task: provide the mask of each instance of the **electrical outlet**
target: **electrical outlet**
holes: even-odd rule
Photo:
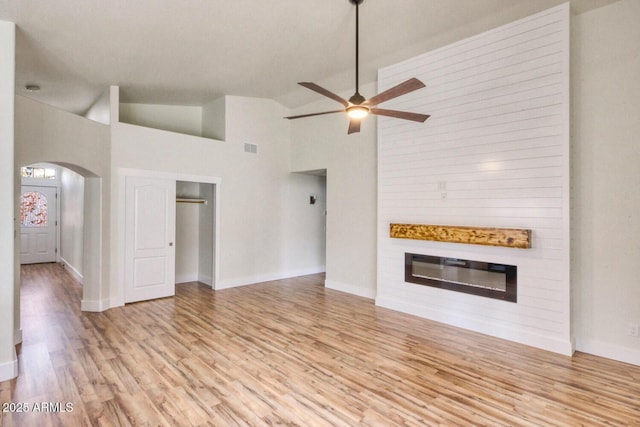
[[[627,335],[635,337],[639,337],[639,324],[637,323],[629,322],[627,325]]]

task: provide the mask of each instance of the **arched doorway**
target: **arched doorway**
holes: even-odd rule
[[[80,275],[83,286],[82,293],[82,301],[79,302],[83,311],[99,311],[103,309],[97,301],[101,301],[103,268],[102,261],[102,229],[103,225],[102,204],[102,177],[83,167],[68,162],[46,161],[29,164],[48,164],[57,166],[62,171],[68,171],[70,176],[74,176],[76,181],[82,181],[82,185],[72,185],[76,190],[80,189],[83,194],[74,194],[74,199],[82,201],[82,207],[75,207],[75,214],[79,217],[73,220],[76,234],[72,238],[74,264],[77,268],[75,273]],[[16,268],[16,291],[14,295],[16,342],[21,342],[20,311],[20,296],[19,291],[20,277],[19,268]],[[16,218],[20,218],[19,213],[22,191],[20,191],[21,182],[18,178],[16,182]],[[15,239],[16,264],[18,264],[21,251],[21,239]],[[59,257],[55,260],[60,261]]]

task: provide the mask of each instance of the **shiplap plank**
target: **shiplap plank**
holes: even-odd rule
[[[489,144],[477,144],[462,146],[451,144],[447,150],[414,150],[408,153],[403,152],[395,153],[387,153],[381,162],[383,166],[389,162],[392,164],[403,162],[420,161],[437,161],[441,162],[447,160],[459,162],[459,160],[469,157],[490,156],[495,159],[515,158],[517,156],[530,156],[529,152],[535,150],[536,155],[546,150],[547,154],[556,155],[561,154],[563,147],[556,136],[532,139],[529,139],[527,144],[517,141],[512,140],[496,142]],[[490,145],[488,148],[484,145]]]
[[[432,93],[437,88],[431,88],[431,84],[426,88],[403,97],[394,100],[394,105],[399,108],[424,108],[429,109],[436,108],[440,111],[461,107],[470,104],[480,103],[507,96],[516,96],[523,92],[541,90],[549,88],[561,88],[562,84],[561,72],[554,72],[544,75],[536,75],[532,79],[527,73],[516,76],[511,75],[509,81],[502,79],[495,79],[473,87],[454,86],[447,91],[442,90],[438,92]],[[424,75],[419,78],[426,80]]]
[[[490,199],[523,199],[534,198],[538,199],[549,198],[557,199],[562,193],[561,188],[524,188],[502,189],[499,192],[494,189],[484,189],[454,190],[449,187],[446,191],[448,200],[455,199],[475,200]],[[411,201],[418,200],[441,201],[443,191],[437,188],[437,183],[431,184],[432,190],[428,191],[423,188],[418,188],[414,191],[406,191],[400,190],[390,191],[384,196],[387,201],[397,200],[399,201],[406,200]]]
[[[502,118],[488,118],[486,123],[478,119],[473,123],[454,123],[449,126],[439,125],[436,118],[427,125],[411,122],[397,124],[395,133],[388,137],[389,143],[399,143],[405,141],[414,141],[414,143],[426,143],[432,141],[444,143],[454,142],[463,139],[470,139],[498,137],[502,134],[513,134],[546,127],[563,126],[563,118],[560,113],[541,110],[518,114],[511,114],[509,120]],[[382,131],[379,137],[386,138],[386,134]],[[384,120],[378,120],[379,125],[384,125]],[[398,122],[407,122],[400,120],[394,120]]]
[[[487,146],[507,142],[517,146],[521,146],[525,147],[536,146],[540,140],[545,139],[556,140],[560,145],[563,131],[562,126],[559,124],[555,126],[547,126],[543,127],[539,126],[522,128],[518,128],[504,132],[471,135],[464,137],[457,135],[445,138],[441,136],[437,138],[422,136],[409,137],[401,139],[402,144],[396,144],[390,141],[388,146],[380,147],[380,153],[384,156],[391,154],[404,154],[429,152],[433,153],[442,152],[447,155],[448,150],[457,149],[463,149],[468,147]],[[384,157],[378,160],[383,162],[388,160]],[[491,150],[491,147],[484,147],[485,150]],[[428,144],[424,143],[428,138]]]
[[[443,156],[439,157],[426,154],[417,154],[396,159],[393,163],[382,162],[380,166],[380,173],[384,175],[386,171],[395,169],[401,165],[407,170],[430,168],[437,165],[441,167],[446,166],[457,167],[463,165],[476,165],[476,170],[499,169],[503,169],[503,166],[511,165],[518,161],[525,161],[544,158],[548,159],[560,157],[562,153],[562,147],[555,145],[548,147],[540,147],[524,149],[507,149],[500,151],[490,151],[485,153],[475,152],[453,156]]]

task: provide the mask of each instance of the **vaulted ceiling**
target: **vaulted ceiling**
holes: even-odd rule
[[[297,81],[314,81],[338,93],[353,88],[355,8],[346,0],[0,0],[0,19],[17,23],[16,58],[16,93],[76,113],[83,113],[107,86],[120,85],[122,102],[201,105],[224,94],[273,98],[290,108],[316,100],[318,96],[296,85]],[[564,0],[365,0],[360,9],[360,31],[361,83],[375,81],[377,69],[562,3]],[[617,0],[571,0],[572,13],[582,13]],[[26,92],[27,83],[41,86],[40,92]]]

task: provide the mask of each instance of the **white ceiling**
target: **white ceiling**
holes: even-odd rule
[[[224,94],[272,98],[289,107],[295,107],[318,99],[318,95],[296,85],[297,81],[313,81],[337,93],[352,90],[354,83],[354,57],[355,7],[347,0],[0,0],[0,19],[17,23],[16,60],[16,93],[77,113],[83,113],[107,86],[120,85],[122,102],[192,105],[201,105]],[[360,9],[361,84],[375,80],[377,69],[559,4],[565,0],[365,0]],[[617,0],[571,0],[573,14],[582,13]],[[31,93],[23,88],[27,84],[40,84],[41,92]]]

